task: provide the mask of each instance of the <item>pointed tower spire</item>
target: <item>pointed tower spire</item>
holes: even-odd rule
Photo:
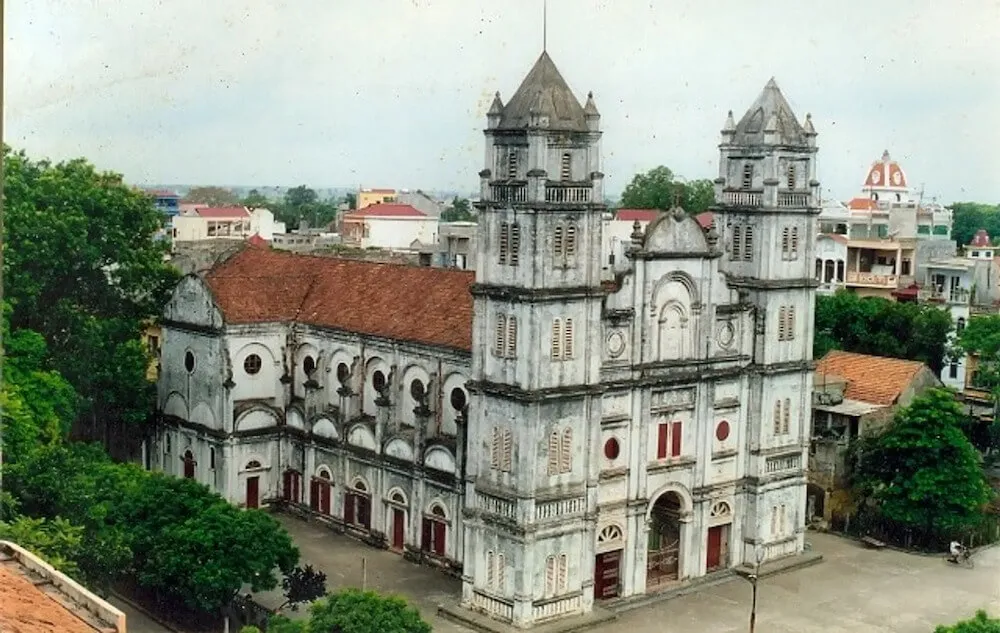
[[[589,130],[595,132],[599,130],[600,114],[596,106],[593,96],[593,91],[588,92],[588,98],[584,107],[584,111],[586,123]]]
[[[498,90],[487,113],[487,124],[488,129],[494,129],[498,127],[502,118],[504,106]]]
[[[528,126],[532,108],[538,108],[538,113],[548,118],[550,129],[564,131],[589,131],[584,110],[548,54],[543,52],[504,108],[504,114],[498,127],[504,129],[523,129]]]
[[[734,118],[733,111],[729,109],[727,116],[722,132],[725,133],[730,132],[728,133],[734,132],[736,128],[736,124]]]

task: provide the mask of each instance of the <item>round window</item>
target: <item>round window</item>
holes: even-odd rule
[[[342,384],[346,383],[350,377],[350,369],[346,363],[340,363],[337,368],[337,377],[338,381]]]
[[[425,393],[425,389],[423,383],[418,379],[414,379],[410,385],[410,392],[411,396],[414,400],[419,402],[423,400]]]
[[[245,358],[243,366],[246,373],[252,375],[258,374],[262,367],[262,361],[259,355],[255,354],[250,354]]]
[[[716,437],[718,441],[725,441],[729,437],[730,433],[730,426],[728,422],[723,420],[718,423],[716,431]]]
[[[610,460],[616,460],[620,453],[620,446],[618,440],[612,437],[607,440],[604,446],[604,453],[606,458]]]
[[[191,351],[187,351],[185,355],[185,359],[184,363],[186,369],[189,373],[194,371],[195,367],[195,359],[194,355]]]
[[[381,392],[385,388],[386,384],[386,379],[384,374],[381,370],[377,370],[373,373],[372,380],[372,385],[375,390]]]
[[[316,368],[316,363],[312,356],[306,356],[303,361],[303,367],[304,371],[307,376],[311,376],[314,372]]]
[[[456,387],[450,392],[450,400],[451,406],[456,410],[463,411],[467,403],[466,393],[460,388]]]

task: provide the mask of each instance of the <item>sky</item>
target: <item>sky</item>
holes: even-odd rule
[[[6,3],[5,108],[4,141],[38,158],[63,159],[82,156],[137,183],[423,188],[475,192],[483,165],[485,115],[495,91],[508,100],[542,51],[543,0],[33,0]],[[1000,37],[1000,3],[996,0],[871,0],[737,2],[733,0],[548,0],[547,50],[582,103],[591,90],[602,115],[604,171],[609,192],[620,192],[636,173],[664,164],[687,179],[717,177],[719,132],[730,109],[738,119],[773,75],[801,121],[810,112],[819,135],[819,174],[824,196],[845,200],[857,194],[869,165],[888,148],[914,187],[943,203],[964,200],[1000,203]]]

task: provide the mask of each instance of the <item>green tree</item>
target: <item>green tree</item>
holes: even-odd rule
[[[991,500],[992,494],[981,465],[980,457],[961,429],[965,414],[952,393],[944,389],[932,389],[898,412],[890,426],[883,434],[862,440],[859,445],[859,458],[854,475],[855,483],[863,498],[873,502],[882,516],[913,530],[925,539],[954,536],[982,520],[985,505]]]
[[[80,573],[77,561],[80,557],[83,546],[83,528],[72,524],[67,520],[60,518],[52,520],[20,516],[8,522],[0,521],[0,540],[7,540],[13,542],[37,555],[57,569],[71,576],[76,576]]]
[[[204,204],[213,207],[217,207],[234,206],[240,204],[240,199],[232,190],[221,187],[215,186],[202,186],[191,188],[181,201],[188,203]]]
[[[400,597],[380,595],[374,592],[355,589],[347,589],[330,595],[311,606],[309,619],[305,621],[292,621],[281,616],[274,617],[267,628],[270,633],[429,633],[433,630],[421,617],[418,611]]]
[[[708,210],[714,203],[714,186],[710,180],[697,180],[686,182],[678,180],[670,169],[664,166],[658,166],[645,173],[637,174],[626,187],[621,197],[620,206],[624,208],[657,209],[671,209],[678,203],[689,213],[696,214]]]
[[[990,391],[996,400],[1000,395],[1000,315],[988,315],[976,316],[970,319],[966,326],[958,336],[958,347],[965,353],[976,357],[976,365],[973,379],[975,386]]]
[[[832,349],[913,360],[924,362],[938,375],[951,353],[948,342],[954,324],[948,312],[934,305],[896,302],[874,297],[862,297],[842,291],[830,296],[817,296],[814,320],[815,331],[813,355],[819,359]]]
[[[242,201],[241,204],[246,207],[255,208],[261,207],[270,208],[270,202],[267,197],[262,194],[256,189],[252,189]]]
[[[953,213],[952,239],[960,246],[968,245],[977,231],[985,228],[993,240],[1000,236],[1000,205],[994,205],[971,202],[957,202],[948,207]]]
[[[44,336],[50,362],[80,395],[79,419],[89,421],[92,427],[115,428],[146,419],[150,406],[150,387],[145,378],[148,356],[139,339],[144,321],[159,314],[179,275],[164,259],[167,243],[154,239],[162,224],[162,217],[147,194],[124,184],[119,174],[99,172],[82,159],[56,164],[45,161],[32,162],[26,155],[5,149],[4,175],[6,204],[5,269],[7,297],[12,307],[9,317],[11,331],[32,330]]]
[[[452,202],[451,206],[442,213],[440,219],[445,222],[458,222],[456,221],[472,222],[476,222],[476,216],[472,214],[468,199],[461,199],[456,196]]]
[[[976,613],[974,618],[962,621],[950,626],[940,625],[936,627],[934,633],[1000,633],[1000,619],[990,618],[985,611],[981,610]]]
[[[294,611],[298,609],[298,605],[318,599],[326,594],[326,581],[327,577],[325,573],[314,569],[310,564],[304,567],[298,566],[286,572],[281,582],[286,601],[275,610],[279,612],[287,607]]]
[[[355,210],[357,207],[357,195],[353,193],[349,193],[345,195],[344,201],[345,201],[347,205],[349,210]]]

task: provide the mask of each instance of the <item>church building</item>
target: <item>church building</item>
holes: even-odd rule
[[[730,112],[721,133],[719,176],[711,221],[700,223],[677,207],[632,233],[626,263],[609,272],[602,262],[606,212],[601,161],[601,118],[592,93],[581,104],[545,51],[506,104],[498,92],[487,114],[475,272],[294,255],[251,245],[205,275],[184,277],[165,310],[158,396],[162,420],[151,456],[154,467],[203,482],[237,504],[253,507],[275,502],[372,543],[461,575],[463,606],[522,627],[589,612],[597,601],[659,591],[728,567],[794,555],[803,549],[806,494],[805,464],[812,383],[813,267],[819,209],[815,133],[809,116],[800,122],[772,78],[739,121]]]

